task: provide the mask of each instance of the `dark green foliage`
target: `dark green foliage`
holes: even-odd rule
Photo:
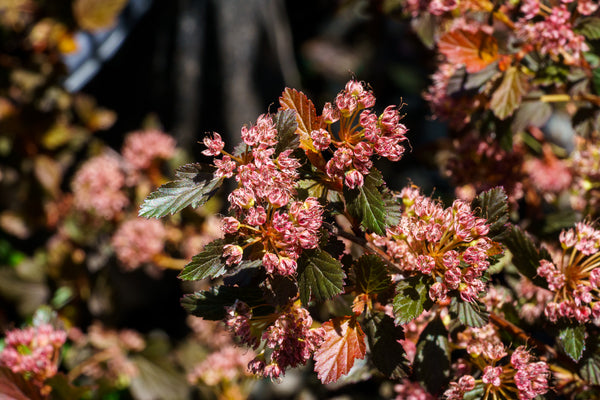
[[[183,308],[190,314],[209,320],[222,320],[226,315],[224,307],[233,305],[238,299],[244,302],[250,306],[256,306],[264,303],[262,291],[257,287],[239,287],[221,286],[219,287],[214,287],[206,291],[200,291],[184,296],[181,301]],[[254,313],[259,313],[255,308]]]
[[[352,189],[344,188],[344,194],[348,212],[360,222],[362,228],[384,236],[387,225],[386,210],[382,194],[378,188],[383,185],[381,173],[377,169],[372,169],[370,173],[364,179],[364,184],[361,188]]]
[[[191,262],[186,265],[179,275],[179,278],[183,280],[199,280],[207,278],[215,278],[229,275],[233,275],[243,269],[259,267],[261,260],[243,260],[238,264],[230,266],[226,265],[222,258],[223,248],[227,243],[223,239],[218,239],[205,246],[202,252],[194,256]]]
[[[177,180],[172,181],[163,185],[153,192],[146,198],[139,211],[139,216],[150,218],[152,217],[159,218],[179,212],[188,206],[198,207],[206,203],[212,194],[221,186],[223,179],[213,177],[212,173],[207,173],[200,164],[186,164],[178,169],[176,173]]]
[[[496,187],[480,194],[472,203],[472,208],[477,216],[481,218],[485,218],[490,226],[490,230],[488,236],[493,240],[498,241],[505,237],[508,233],[508,228],[506,225],[509,219],[508,212],[508,199],[504,189],[500,187]]]
[[[457,317],[461,323],[471,327],[482,327],[488,323],[489,315],[484,304],[480,302],[466,302],[459,298],[453,297],[450,307],[451,315]]]
[[[433,304],[429,298],[428,293],[431,283],[427,277],[420,275],[418,276],[410,277],[400,281],[396,288],[396,295],[393,301],[393,310],[396,317],[395,324],[404,324],[409,322],[420,315],[423,311],[430,308]]]
[[[502,241],[512,254],[512,262],[521,274],[533,281],[537,285],[546,288],[548,283],[541,277],[537,275],[537,269],[540,264],[540,260],[544,259],[551,260],[551,257],[545,249],[538,249],[530,238],[519,227],[514,226],[506,237]]]
[[[364,255],[356,261],[353,266],[354,274],[355,272],[357,290],[367,294],[372,294],[379,293],[387,289],[391,284],[391,280],[387,272],[386,266],[379,256],[373,255]]]
[[[312,297],[319,301],[327,300],[342,292],[343,288],[345,275],[342,269],[342,264],[328,253],[318,249],[313,250],[305,250],[298,260],[298,287],[302,304],[306,306]]]
[[[432,394],[439,394],[447,385],[450,380],[450,348],[446,329],[440,318],[436,318],[430,322],[420,336],[417,345],[417,350],[413,367],[419,380],[428,391]]]
[[[392,318],[383,313],[376,313],[366,321],[366,329],[367,337],[371,354],[371,359],[376,368],[380,371],[387,377],[393,379],[399,379],[405,377],[409,370],[410,366],[403,347],[398,341],[405,338],[403,330],[400,326],[396,326]]]
[[[578,361],[582,356],[583,352],[585,349],[585,335],[586,333],[584,324],[577,326],[568,326],[561,329],[560,330],[558,339],[561,346],[565,353],[575,361]]]
[[[299,136],[296,133],[297,126],[296,113],[294,110],[289,109],[287,110],[282,110],[274,114],[272,118],[278,133],[278,142],[275,149],[275,154],[277,155],[285,150],[291,149],[295,149],[299,146],[300,142]]]

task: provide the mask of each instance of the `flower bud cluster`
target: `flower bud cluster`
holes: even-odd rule
[[[464,375],[456,382],[452,382],[449,389],[443,394],[447,400],[456,400],[463,399],[464,395],[478,386],[484,386],[485,398],[517,398],[521,400],[530,400],[547,392],[550,373],[547,363],[540,361],[534,362],[533,357],[524,346],[520,346],[510,354],[510,361],[506,363],[509,349],[504,346],[492,325],[488,325],[481,328],[469,328],[458,335],[458,347],[465,348],[471,357],[471,363],[478,369],[469,374]]]
[[[76,173],[72,182],[72,189],[74,196],[74,201],[75,207],[81,210],[92,212],[105,219],[112,219],[129,204],[129,200],[123,190],[126,183],[126,177],[122,170],[119,159],[108,154],[104,154],[88,159]]]
[[[214,156],[223,154],[221,158],[215,158],[214,163],[217,168],[215,176],[227,178],[235,176],[238,186],[228,197],[233,215],[223,219],[223,231],[243,241],[245,245],[231,244],[225,246],[223,254],[228,265],[238,264],[243,258],[244,247],[256,244],[263,248],[255,253],[262,257],[263,265],[268,273],[276,273],[282,275],[290,275],[296,272],[297,265],[296,261],[304,249],[314,249],[318,244],[323,210],[316,198],[310,197],[303,201],[294,200],[300,162],[292,156],[289,149],[277,154],[274,147],[278,144],[276,128],[270,115],[261,115],[254,126],[242,128],[241,136],[247,149],[237,157],[223,152],[224,144],[219,134],[214,133],[212,138],[205,138],[204,143],[208,149],[202,153]]]
[[[554,294],[551,302],[547,303],[544,312],[550,321],[555,322],[560,318],[575,319],[581,324],[600,317],[600,231],[586,223],[581,222],[576,224],[574,228],[561,232],[559,238],[563,252],[557,263],[542,259],[536,273],[546,279],[550,291]]]
[[[253,353],[232,345],[227,345],[208,355],[202,362],[195,366],[192,372],[187,375],[188,380],[192,385],[201,382],[210,386],[214,386],[224,382],[230,382],[244,376],[249,375],[247,368],[248,363],[253,359],[254,355]]]
[[[251,310],[246,304],[237,302],[234,306],[227,308],[226,325],[231,332],[241,339],[242,343],[254,348],[264,347],[263,351],[248,364],[248,368],[251,372],[275,379],[283,375],[288,367],[297,367],[306,363],[325,338],[321,328],[311,328],[313,322],[308,310],[296,304],[280,313],[264,317],[253,317]],[[264,328],[268,321],[273,321],[268,327]]]
[[[488,238],[489,226],[484,219],[474,216],[469,204],[458,199],[447,209],[437,202],[420,194],[417,188],[408,187],[400,193],[405,207],[399,224],[388,229],[385,237],[373,235],[372,240],[375,245],[385,248],[387,254],[407,273],[418,273],[433,277],[435,281],[428,293],[433,301],[446,302],[452,290],[458,292],[463,300],[469,302],[475,301],[486,287],[481,275],[490,267],[489,257],[501,253],[500,245]]]
[[[175,150],[175,139],[169,135],[158,130],[147,130],[128,134],[124,142],[122,150],[122,154],[126,161],[137,169],[145,169],[149,168],[155,159],[160,159],[167,160],[174,156]]]
[[[30,378],[36,385],[42,386],[44,381],[57,373],[59,355],[59,351],[65,342],[67,337],[66,332],[55,328],[49,324],[43,324],[38,326],[12,330],[6,333],[5,342],[5,346],[0,355],[0,364],[6,366],[15,373],[19,374],[23,374]]]
[[[333,155],[326,164],[325,169],[328,177],[335,181],[342,181],[351,189],[364,186],[364,176],[368,174],[373,164],[371,158],[375,155],[386,158],[392,161],[398,161],[404,153],[404,147],[399,144],[406,139],[407,128],[400,123],[401,117],[396,106],[388,106],[380,116],[368,109],[374,106],[375,100],[373,93],[365,88],[363,83],[352,80],[346,84],[345,89],[338,94],[335,100],[335,106],[330,103],[325,104],[322,115],[327,129],[322,128],[312,131],[310,135],[314,149],[321,151],[331,151]],[[332,125],[339,121],[339,129],[337,133],[339,141],[333,136]]]
[[[129,219],[122,223],[114,234],[111,241],[118,259],[126,270],[134,270],[144,263],[152,261],[153,257],[159,254],[163,251],[166,233],[165,229],[161,221],[155,219],[136,218]]]

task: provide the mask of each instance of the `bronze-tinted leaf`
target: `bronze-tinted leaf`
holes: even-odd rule
[[[481,30],[473,32],[461,29],[457,29],[448,32],[441,37],[438,44],[440,52],[445,55],[450,63],[455,64],[464,64],[468,73],[474,73],[481,70],[498,59],[498,46],[495,38]]]
[[[343,375],[347,374],[353,366],[356,359],[364,359],[366,351],[365,335],[355,317],[343,316],[345,317],[335,318],[326,322],[322,325],[325,335],[325,340],[314,355],[315,363],[315,369],[321,382],[325,384],[337,381]]]

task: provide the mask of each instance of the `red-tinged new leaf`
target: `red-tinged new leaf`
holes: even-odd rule
[[[333,319],[322,324],[325,340],[314,354],[315,364],[315,370],[318,374],[318,378],[325,384],[335,382],[343,375],[347,374],[353,366],[356,359],[364,359],[366,351],[365,335],[355,317],[350,317],[346,316]]]
[[[513,66],[508,68],[500,85],[492,95],[490,103],[490,108],[496,117],[503,120],[512,115],[515,110],[517,109],[521,102],[522,96],[527,92],[527,76],[519,70],[517,66]]]
[[[290,109],[296,111],[297,128],[296,132],[300,137],[300,147],[306,150],[310,150],[316,152],[316,150],[312,144],[310,134],[313,130],[321,128],[322,124],[321,118],[317,116],[316,109],[311,100],[303,93],[291,88],[286,88],[283,92],[279,99],[282,110]]]
[[[499,58],[497,41],[494,37],[480,30],[473,32],[461,29],[457,29],[446,33],[441,38],[438,44],[440,52],[445,55],[450,63],[455,64],[464,64],[468,73],[474,73],[480,71],[495,61]]]

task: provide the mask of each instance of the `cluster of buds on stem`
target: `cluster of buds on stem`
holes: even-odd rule
[[[559,317],[570,319],[575,319],[580,323],[585,323],[594,318],[600,318],[600,231],[585,223],[579,222],[575,227],[561,233],[559,237],[562,249],[562,253],[556,263],[546,260],[541,260],[540,265],[537,270],[538,275],[546,279],[549,290],[553,292],[553,300],[546,305],[544,312],[550,321],[556,322]]]
[[[312,328],[313,321],[308,311],[296,303],[278,313],[264,316],[253,316],[251,308],[244,303],[236,302],[232,307],[228,307],[225,323],[229,330],[240,339],[242,343],[258,350],[258,354],[248,365],[248,369],[253,373],[276,379],[283,375],[288,367],[297,367],[306,363],[324,339],[322,328]]]
[[[214,133],[212,138],[205,138],[204,143],[207,148],[202,154],[222,157],[213,159],[217,169],[215,175],[220,178],[234,177],[239,185],[228,197],[233,216],[224,218],[223,230],[227,234],[236,236],[238,243],[225,245],[223,254],[228,266],[241,262],[245,248],[252,247],[253,258],[261,258],[267,272],[290,276],[296,272],[297,265],[296,261],[303,250],[317,247],[322,220],[322,207],[315,198],[310,197],[303,201],[297,201],[295,197],[300,162],[291,155],[291,149],[277,153],[275,147],[278,143],[278,132],[270,115],[261,115],[254,126],[248,128],[243,126],[241,134],[245,147],[239,156],[224,152],[224,143],[219,134]]]
[[[452,292],[458,292],[463,301],[472,302],[487,288],[481,277],[490,265],[489,257],[500,254],[502,250],[499,244],[487,237],[490,228],[485,219],[475,217],[468,203],[457,200],[447,209],[437,202],[420,194],[417,189],[408,186],[400,194],[405,208],[399,224],[388,229],[385,237],[373,235],[371,239],[374,245],[384,248],[387,254],[401,269],[403,273],[412,274],[419,273],[432,277],[435,281],[429,291],[430,299],[445,304]]]
[[[38,326],[12,330],[6,333],[5,342],[5,346],[0,355],[0,364],[6,366],[15,373],[22,374],[44,390],[49,390],[43,387],[43,382],[57,373],[59,358],[59,352],[66,340],[67,336],[65,331],[56,329],[51,324],[43,324]]]
[[[375,97],[371,91],[367,90],[361,82],[351,80],[346,84],[345,89],[338,94],[335,100],[335,105],[326,102],[322,113],[323,121],[328,129],[322,128],[313,130],[310,135],[314,149],[323,152],[328,151],[333,154],[325,166],[325,171],[328,177],[335,182],[342,181],[351,189],[364,186],[364,176],[368,174],[373,165],[371,158],[374,154],[395,161],[400,160],[404,152],[404,147],[399,144],[406,139],[407,128],[400,123],[401,117],[395,105],[389,105],[379,117],[370,108],[375,105]],[[332,125],[338,121],[337,140]]]
[[[459,341],[458,346],[466,349],[470,357],[470,364],[475,367],[471,374],[464,375],[456,382],[452,382],[444,395],[449,400],[455,400],[464,399],[464,394],[480,386],[484,393],[482,399],[517,398],[521,400],[530,400],[542,395],[548,391],[549,367],[544,361],[533,361],[533,357],[525,347],[521,346],[514,350],[510,356],[510,361],[506,364],[507,349],[501,341],[492,325],[488,325],[481,328],[470,328],[459,334]]]

